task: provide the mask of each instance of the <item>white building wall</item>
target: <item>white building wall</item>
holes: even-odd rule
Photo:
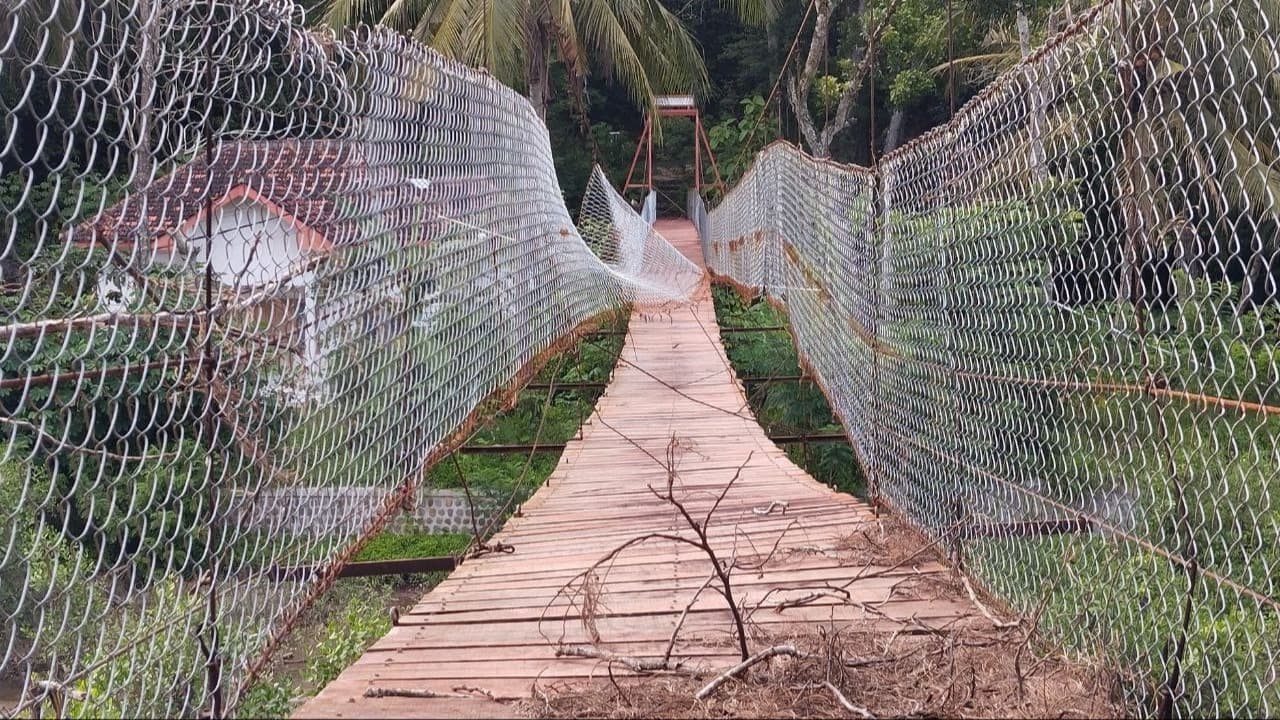
[[[212,218],[213,240],[211,247],[206,242],[205,223],[202,219],[179,239],[189,245],[194,265],[204,266],[206,249],[215,275],[225,286],[256,287],[296,272],[303,262],[305,254],[300,245],[297,229],[264,206],[249,199],[241,199],[216,209]],[[293,285],[300,286],[302,281],[294,281]]]
[[[343,313],[317,306],[314,271],[303,271],[308,252],[301,247],[299,230],[263,204],[244,198],[215,209],[212,218],[212,243],[207,242],[203,217],[185,232],[175,236],[174,257],[190,257],[185,265],[193,271],[204,270],[206,252],[215,277],[224,287],[224,291],[237,290],[243,295],[272,282],[285,281],[278,293],[298,293],[303,301],[295,318],[258,318],[271,326],[291,329],[298,334],[301,357],[294,356],[273,383],[278,391],[300,401],[323,391],[323,382],[331,369],[325,357],[333,348],[324,338],[334,333]]]

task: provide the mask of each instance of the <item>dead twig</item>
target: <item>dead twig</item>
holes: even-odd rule
[[[755,665],[777,656],[802,657],[802,653],[798,651],[794,645],[776,645],[765,649],[749,657],[742,662],[724,671],[695,694],[695,699],[703,700],[710,696],[731,679],[739,676]]]
[[[472,543],[481,543],[483,542],[477,520],[474,501],[466,475],[461,466],[457,456],[457,452],[451,452],[450,455],[455,471],[464,491],[473,532]]]
[[[601,639],[596,620],[599,611],[603,608],[602,591],[598,576],[595,572],[590,572],[583,578],[582,585],[580,615],[580,621],[593,643],[599,643]]]
[[[877,717],[866,708],[852,703],[847,698],[834,684],[829,681],[824,681],[822,685],[829,689],[835,697],[838,702],[847,710],[856,714],[864,718],[873,719]]]
[[[743,471],[752,458],[753,453],[749,453],[726,484],[701,523],[694,519],[683,502],[674,498],[674,485],[677,474],[675,468],[675,449],[680,445],[673,434],[667,446],[667,481],[665,494],[649,486],[650,492],[658,498],[674,507],[697,536],[697,542],[685,540],[706,554],[721,584],[717,589],[725,599],[733,618],[738,637],[740,655],[745,661],[749,656],[746,631],[742,610],[734,600],[730,575],[734,569],[732,564],[723,563],[715,551],[708,536],[707,528],[716,510],[741,476]]]
[[[491,691],[481,688],[462,685],[463,686],[454,686],[452,691],[463,693],[468,693],[472,695],[476,695],[483,696],[491,700],[498,700]]]
[[[455,693],[443,693],[426,689],[406,688],[368,687],[362,695],[367,698],[374,698],[397,697],[426,699],[451,698],[469,699],[474,698],[475,694]]]
[[[756,563],[743,563],[736,560],[729,565],[733,569],[756,570],[761,570],[772,561],[777,552],[781,542],[792,528],[800,525],[800,520],[792,520],[782,531],[768,554],[763,559]],[[735,527],[735,543],[740,529]],[[751,542],[749,536],[747,542]],[[753,542],[753,551],[755,549]]]
[[[665,649],[663,659],[664,663],[669,664],[678,636],[687,617],[689,612],[700,596],[703,591],[718,577],[713,572],[704,582],[694,594],[683,610],[670,637],[669,641]]]
[[[772,514],[775,508],[781,508],[781,513],[785,515],[789,505],[789,501],[771,501],[768,506],[763,508],[759,507],[753,507],[752,512],[757,515],[766,516]]]
[[[904,655],[896,656],[866,657],[857,657],[845,658],[843,661],[843,667],[848,668],[854,668],[865,667],[883,664],[894,663],[911,656],[919,651],[914,651]]]
[[[935,539],[922,545],[909,555],[893,565],[873,572],[865,572],[870,568],[872,560],[868,562],[856,576],[841,586],[846,588],[857,582],[887,575],[901,568],[917,558],[939,547],[961,528],[961,523],[955,523],[950,526]]]
[[[833,598],[845,602],[849,602],[851,598],[849,591],[839,588],[831,588],[812,592],[799,598],[779,602],[773,608],[775,613],[780,613],[789,608],[804,606],[823,598]]]
[[[1021,619],[1017,619],[1010,621],[1002,621],[996,618],[992,612],[979,600],[978,596],[969,579],[966,575],[961,575],[962,581],[965,588],[971,601],[984,617],[990,621],[996,628],[1004,629],[1016,627],[1021,624]]]
[[[627,549],[652,540],[663,540],[675,543],[680,543],[701,549],[700,545],[692,539],[669,533],[658,532],[632,538],[616,547],[589,567],[569,580],[545,606],[539,618],[540,632],[549,642],[558,643],[563,642],[565,632],[563,626],[560,638],[554,639],[541,629],[541,625],[546,619],[556,601],[562,597],[566,598],[569,606],[563,619],[567,620],[569,611],[575,608],[586,614],[580,606],[577,599],[585,593],[594,592],[604,585],[613,562]],[[591,603],[597,599],[583,598],[584,602]],[[604,568],[602,573],[596,572]]]
[[[668,672],[682,672],[683,660],[672,664],[668,658],[645,659],[615,654],[609,651],[590,646],[579,645],[557,648],[556,653],[557,657],[578,657],[598,659],[623,665],[637,673]],[[685,671],[692,675],[698,675],[696,671]]]
[[[1017,682],[1017,692],[1020,697],[1025,696],[1025,685],[1026,677],[1021,666],[1021,658],[1024,651],[1028,646],[1038,627],[1039,620],[1051,597],[1056,584],[1047,588],[1037,608],[1029,622],[1027,631],[1024,638],[1019,644],[1014,656],[1014,672]]]

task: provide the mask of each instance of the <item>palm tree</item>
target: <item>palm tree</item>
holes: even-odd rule
[[[102,3],[93,14],[86,3],[66,0],[34,0],[19,4],[10,17],[9,37],[0,54],[0,131],[9,132],[11,125],[25,122],[44,126],[50,119],[37,119],[39,112],[10,105],[11,98],[20,97],[30,74],[42,78],[40,85],[60,90],[74,83],[111,98],[110,106],[126,120],[121,122],[122,137],[129,145],[130,183],[136,190],[150,179],[154,167],[153,114],[146,104],[155,92],[157,43],[162,27],[162,0],[138,0],[131,8],[121,3]],[[0,173],[7,173],[21,163],[25,148],[16,147],[17,152],[0,158]],[[120,75],[120,82],[106,82],[107,57],[116,63],[111,68]],[[134,52],[111,57],[113,50],[127,46]],[[56,100],[41,98],[55,107],[42,109],[58,110]]]
[[[1237,314],[1251,306],[1256,287],[1275,267],[1280,226],[1280,137],[1274,117],[1280,110],[1280,86],[1270,74],[1276,65],[1275,46],[1265,41],[1268,33],[1280,23],[1280,0],[1257,0],[1199,5],[1165,0],[1149,0],[1130,9],[1122,19],[1122,52],[1132,70],[1121,75],[1120,157],[1118,182],[1129,238],[1124,256],[1130,275],[1137,276],[1142,260],[1168,254],[1161,246],[1169,247],[1187,273],[1202,275],[1235,266],[1242,277]],[[1213,42],[1203,43],[1202,36],[1212,27]],[[1276,300],[1275,289],[1267,289],[1267,300]]]
[[[525,88],[534,107],[544,117],[550,98],[550,62],[553,54],[564,64],[574,96],[581,102],[583,84],[588,73],[588,61],[602,69],[603,76],[624,86],[638,106],[651,107],[655,95],[665,92],[699,93],[708,85],[705,67],[698,47],[680,20],[656,0],[330,0],[323,21],[336,28],[359,22],[377,22],[408,33],[442,53],[470,65],[482,67],[509,86]],[[745,17],[764,17],[763,0],[742,0],[740,10]]]
[[[1028,115],[1017,143],[1031,151],[1030,164],[1015,154],[991,160],[989,178],[1014,177],[1029,169],[1032,181],[1063,172],[1069,178],[1082,167],[1105,167],[1119,214],[1115,224],[1123,234],[1109,239],[1119,264],[1115,299],[1134,300],[1145,294],[1141,278],[1159,264],[1171,264],[1193,277],[1238,282],[1236,314],[1243,314],[1261,298],[1273,303],[1280,297],[1271,278],[1280,264],[1280,132],[1274,119],[1280,112],[1280,86],[1270,72],[1277,64],[1268,33],[1280,23],[1280,0],[1241,0],[1216,4],[1185,0],[1127,0],[1108,11],[1081,37],[1089,37],[1070,77],[1063,68],[1047,71],[1074,85],[1070,92],[1051,91],[1049,79],[1018,63],[1030,45],[1021,2],[1015,28],[996,28],[988,35],[986,52],[936,67],[935,73],[956,69],[980,75],[1010,70],[1020,73]]]

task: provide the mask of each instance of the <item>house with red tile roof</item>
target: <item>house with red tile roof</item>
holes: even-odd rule
[[[194,275],[203,274],[207,264],[219,286],[215,291],[218,298],[233,301],[268,287],[273,291],[252,306],[223,316],[224,324],[291,354],[294,385],[311,383],[323,357],[322,335],[343,313],[319,306],[312,288],[315,260],[358,238],[355,223],[343,215],[342,199],[355,196],[367,172],[357,144],[335,140],[224,141],[215,147],[210,162],[202,153],[72,229],[72,242],[104,247],[142,271],[187,269]],[[186,297],[179,304],[198,307],[198,298]]]
[[[162,261],[177,258],[204,266],[206,252],[216,275],[225,282],[253,285],[269,282],[309,253],[326,251],[347,240],[337,199],[354,191],[365,169],[354,144],[336,140],[285,140],[219,142],[208,162],[202,153],[73,229],[75,242],[100,244],[136,258],[136,248],[143,247]],[[212,225],[213,243],[206,242],[206,227]]]
[[[296,397],[315,397],[339,365],[333,353],[383,335],[405,332],[403,303],[413,296],[412,327],[429,330],[437,307],[479,304],[501,295],[507,312],[517,313],[516,301],[557,261],[553,247],[540,247],[541,260],[526,250],[499,252],[500,208],[511,199],[499,183],[474,170],[412,160],[420,149],[403,143],[288,139],[219,142],[208,160],[200,154],[72,229],[74,243],[101,246],[147,275],[162,270],[199,279],[208,267],[217,283],[215,296],[237,310],[218,315],[229,340],[247,352],[259,345],[287,354],[279,385]],[[448,288],[437,288],[428,263],[406,266],[408,255],[397,255],[397,248],[430,246],[443,241],[441,253],[466,253],[467,278]],[[557,237],[569,230],[552,224],[554,214],[532,207],[516,221],[545,223],[547,233]],[[177,298],[176,307],[197,308],[204,301],[197,282],[179,283],[188,295]],[[261,366],[262,354],[250,361]]]

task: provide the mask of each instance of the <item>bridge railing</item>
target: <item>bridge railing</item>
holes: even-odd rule
[[[272,0],[187,3],[129,0],[100,3],[21,3],[8,10],[0,45],[0,340],[0,715],[40,711],[87,716],[226,716],[281,635],[363,541],[414,495],[428,465],[453,445],[487,397],[527,376],[540,359],[607,310],[683,298],[701,273],[645,225],[596,173],[577,228],[561,200],[546,129],[526,100],[499,83],[386,30],[356,29],[338,36],[306,30],[294,4]],[[287,523],[288,509],[260,507],[305,497],[309,522]]]
[[[1270,715],[1280,711],[1280,354],[1280,236],[1280,87],[1275,83],[1280,8],[1266,0],[1215,3],[1172,0],[1119,0],[1102,4],[973,99],[951,122],[866,169],[820,161],[779,143],[763,151],[746,177],[711,214],[703,245],[710,267],[721,278],[786,306],[800,351],[845,424],[874,499],[894,508],[930,534],[974,580],[1038,623],[1041,633],[1115,674],[1117,687],[1144,714]]]

